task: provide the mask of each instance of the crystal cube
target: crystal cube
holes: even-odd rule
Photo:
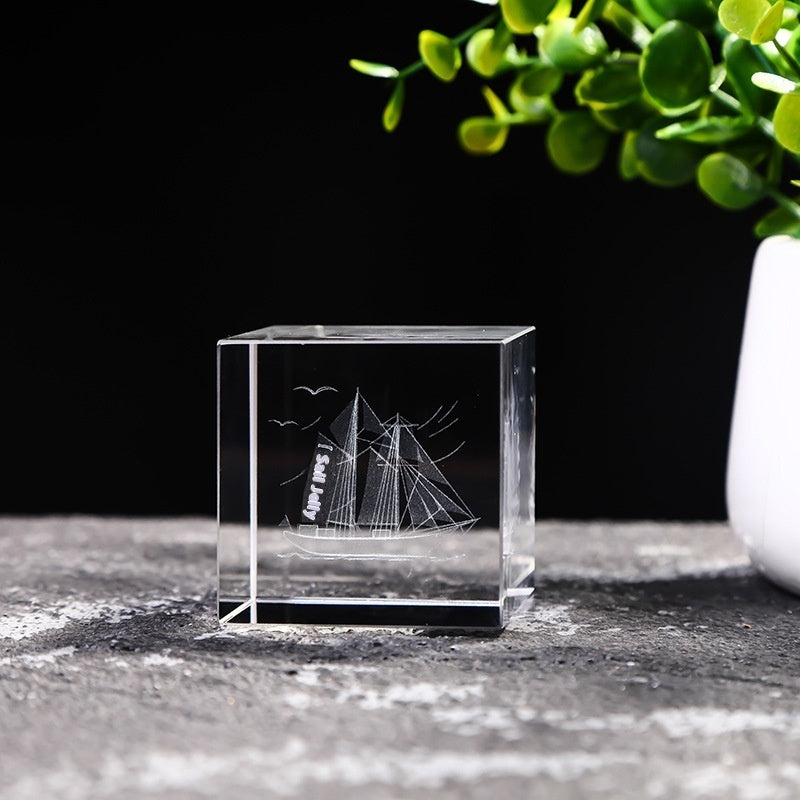
[[[532,601],[534,576],[535,329],[531,326],[273,326],[221,339],[217,345],[218,517],[218,612],[220,623],[252,625],[294,624],[499,630]]]

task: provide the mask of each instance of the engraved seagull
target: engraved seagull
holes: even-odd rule
[[[339,391],[335,388],[330,386],[321,386],[315,389],[304,385],[297,386],[292,390],[303,390],[308,392],[312,395],[316,395],[324,391],[332,391],[336,392]]]
[[[299,425],[299,423],[294,420],[287,420],[283,421],[274,418],[266,421],[275,423],[282,427],[289,425]]]

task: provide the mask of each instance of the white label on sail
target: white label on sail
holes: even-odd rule
[[[329,476],[325,468],[330,464],[330,456],[325,453],[318,452],[310,468],[305,494],[306,500],[306,505],[302,512],[302,516],[311,521],[316,521],[317,514],[323,509],[323,501],[327,499],[324,486]],[[318,449],[332,450],[332,446],[319,440]],[[329,509],[329,503],[325,501],[325,509]]]

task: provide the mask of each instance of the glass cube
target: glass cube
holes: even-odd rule
[[[220,623],[254,625],[294,624],[500,630],[515,612],[531,604],[534,581],[534,535],[535,329],[531,326],[274,326],[222,339],[217,343],[218,479],[218,612]]]

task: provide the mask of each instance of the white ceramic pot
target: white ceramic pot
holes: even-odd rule
[[[743,331],[730,434],[726,480],[726,502],[731,527],[746,547],[753,563],[769,580],[794,593],[800,594],[800,239],[784,236],[771,236],[761,241],[754,256]]]

